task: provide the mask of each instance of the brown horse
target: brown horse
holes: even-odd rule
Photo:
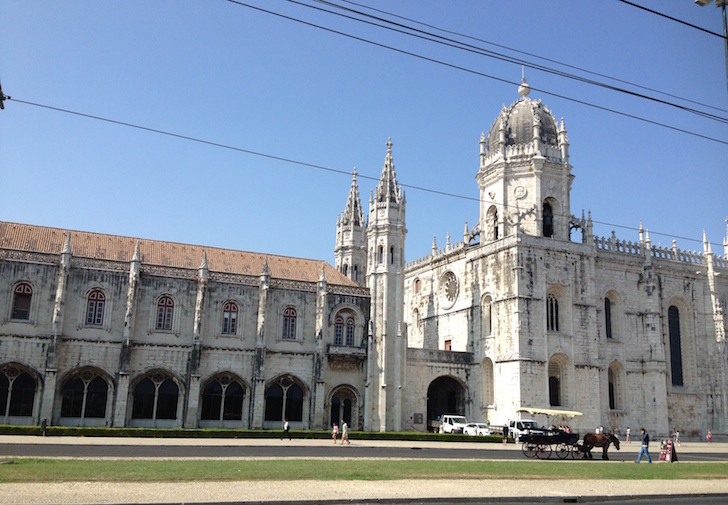
[[[584,436],[583,443],[584,458],[592,459],[591,449],[595,447],[602,447],[603,451],[602,460],[609,460],[607,452],[610,444],[614,444],[617,450],[620,450],[620,444],[618,439],[613,434],[609,433],[600,434],[594,433],[589,433]]]

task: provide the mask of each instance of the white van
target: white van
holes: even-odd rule
[[[510,420],[508,426],[510,435],[517,443],[519,440],[521,435],[526,434],[542,434],[546,432],[539,427],[535,420],[527,419],[522,419],[520,420]]]

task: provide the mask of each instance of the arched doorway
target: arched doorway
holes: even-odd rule
[[[359,417],[359,405],[357,399],[357,394],[355,390],[348,386],[341,386],[334,389],[331,395],[330,404],[329,427],[334,423],[341,424],[342,420],[346,422],[351,429],[361,429],[361,425]]]
[[[428,388],[427,397],[427,409],[428,421],[433,420],[444,414],[452,414],[465,415],[465,388],[460,382],[453,378],[444,376],[433,380]]]

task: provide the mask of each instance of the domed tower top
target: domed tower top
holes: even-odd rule
[[[522,97],[508,107],[504,106],[488,132],[487,148],[488,154],[492,154],[503,151],[502,147],[519,146],[533,146],[534,154],[540,154],[546,157],[560,157],[560,149],[559,128],[556,120],[551,112],[541,101],[528,98],[531,90],[524,77],[518,91]],[[532,151],[527,147],[525,151]]]

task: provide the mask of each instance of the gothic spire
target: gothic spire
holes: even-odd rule
[[[397,183],[394,163],[392,155],[392,142],[390,137],[387,143],[387,152],[379,183],[376,192],[376,203],[385,202],[401,203],[403,198],[401,186]]]
[[[361,204],[357,181],[357,171],[355,166],[352,175],[352,181],[345,208],[340,220],[341,224],[346,226],[347,225],[362,226],[364,223],[364,217]]]

